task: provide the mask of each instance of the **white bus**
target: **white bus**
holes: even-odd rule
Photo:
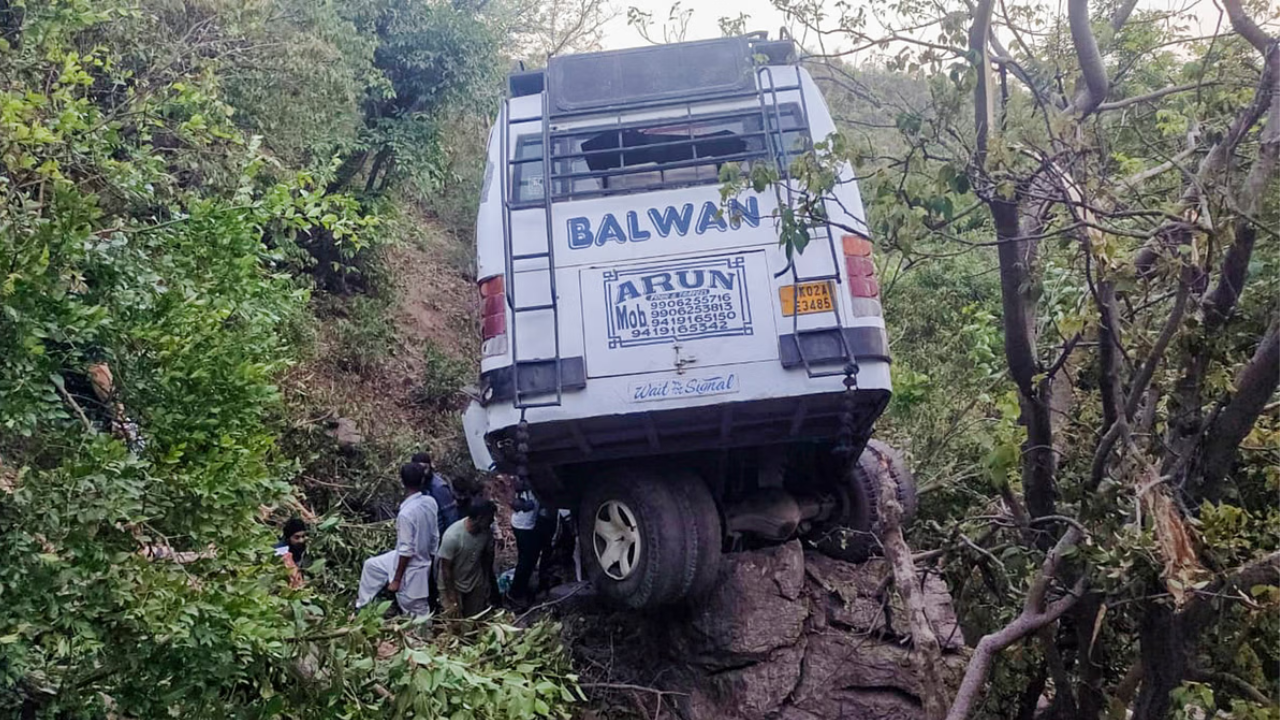
[[[808,249],[791,260],[779,243],[777,211],[795,198],[785,174],[794,159],[836,129],[819,89],[795,57],[794,44],[757,35],[552,58],[545,70],[515,73],[491,137],[477,229],[478,282],[482,308],[483,353],[479,392],[463,420],[476,467],[526,475],[545,504],[575,510],[585,571],[603,596],[633,608],[652,607],[697,597],[715,583],[721,552],[802,537],[833,555],[859,560],[874,546],[877,483],[893,479],[908,514],[914,510],[914,489],[897,453],[868,438],[891,393],[888,347],[871,250],[861,200],[850,167],[824,208],[830,223],[811,227]],[[741,169],[767,162],[783,171],[780,186],[722,200],[720,174],[728,162]]]

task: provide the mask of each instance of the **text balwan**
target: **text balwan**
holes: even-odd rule
[[[761,220],[757,198],[749,197],[743,202],[730,200],[728,208],[722,213],[719,207],[711,201],[704,202],[697,213],[693,203],[663,208],[649,208],[647,212],[629,211],[621,218],[611,213],[604,214],[597,226],[588,217],[575,217],[568,219],[568,244],[571,249],[584,249],[609,243],[643,242],[649,240],[655,232],[664,239],[672,235],[687,236],[691,231],[699,236],[713,230],[723,232],[739,228],[743,224],[758,228]]]

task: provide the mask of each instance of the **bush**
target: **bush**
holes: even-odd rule
[[[337,318],[328,325],[332,334],[331,359],[340,370],[361,373],[371,371],[390,355],[394,347],[395,331],[387,309],[387,303],[380,298],[358,295],[328,302]]]
[[[471,380],[472,372],[470,365],[444,352],[433,344],[428,343],[424,350],[425,365],[422,384],[414,391],[415,401],[425,408],[432,410],[440,410],[452,408],[459,404],[459,391]]]

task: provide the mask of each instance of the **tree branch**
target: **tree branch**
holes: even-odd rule
[[[1068,594],[1051,603],[1046,603],[1047,591],[1056,576],[1064,554],[1082,539],[1080,531],[1071,526],[1048,554],[1027,595],[1023,610],[1019,617],[1003,628],[985,636],[980,640],[970,661],[955,700],[946,716],[946,720],[964,720],[970,716],[979,699],[997,655],[1012,644],[1035,633],[1058,619],[1073,606],[1085,588],[1085,578],[1080,578]]]
[[[1109,89],[1109,82],[1104,62],[1092,30],[1088,4],[1088,0],[1068,0],[1068,18],[1073,44],[1081,70],[1084,87],[1077,95],[1073,104],[1073,110],[1082,116],[1086,116],[1095,111],[1106,99]]]
[[[1159,364],[1173,337],[1179,329],[1189,296],[1189,289],[1185,282],[1180,281],[1173,307],[1151,351],[1131,384],[1125,407],[1125,415],[1131,422],[1137,411],[1138,407]]]
[[[1127,22],[1129,17],[1136,6],[1138,0],[1125,0],[1117,8],[1110,21],[1110,25],[1113,33],[1118,33]]]
[[[1234,30],[1265,56],[1268,52],[1268,49],[1275,41],[1264,32],[1244,11],[1241,0],[1222,0]]]
[[[1244,183],[1237,209],[1240,215],[1234,224],[1234,240],[1224,255],[1219,280],[1204,301],[1207,331],[1211,331],[1224,323],[1234,309],[1245,284],[1249,264],[1257,237],[1258,227],[1252,216],[1256,215],[1275,173],[1277,161],[1280,156],[1280,45],[1273,43],[1266,54],[1263,77],[1257,91],[1268,106],[1266,124],[1262,132],[1258,154]]]
[[[1225,477],[1236,455],[1240,443],[1247,436],[1280,382],[1280,317],[1273,321],[1250,361],[1240,370],[1235,379],[1236,392],[1233,399],[1224,406],[1209,429],[1204,442],[1202,481],[1205,488],[1211,488]]]
[[[1198,591],[1187,603],[1181,614],[1189,629],[1196,631],[1208,626],[1216,618],[1221,617],[1221,609],[1216,600],[1225,596],[1233,596],[1257,585],[1280,585],[1280,552],[1274,552],[1239,567],[1233,574]]]
[[[897,496],[898,488],[890,470],[888,458],[868,448],[878,460],[880,471],[879,494],[878,501],[881,526],[880,535],[885,555],[892,569],[895,586],[907,610],[913,651],[912,656],[921,686],[920,695],[926,720],[943,720],[947,707],[945,683],[942,677],[941,646],[929,620],[923,590],[913,562],[911,551],[902,534],[902,508]]]
[[[1194,670],[1189,673],[1191,680],[1199,682],[1209,683],[1216,687],[1227,687],[1240,697],[1266,707],[1272,707],[1276,704],[1258,689],[1238,676],[1222,672],[1211,672]]]
[[[1215,83],[1205,83],[1198,82],[1164,88],[1145,94],[1115,101],[1102,103],[1096,108],[1096,112],[1102,112],[1126,108],[1136,104],[1153,101],[1177,93],[1201,88]]]
[[[1264,67],[1253,97],[1247,106],[1242,107],[1223,135],[1201,160],[1193,176],[1189,179],[1179,202],[1180,212],[1188,215],[1188,220],[1192,220],[1202,202],[1203,189],[1211,185],[1214,178],[1227,167],[1242,141],[1266,112],[1280,112],[1272,106],[1280,69],[1275,58],[1275,43],[1263,46]],[[1170,247],[1189,242],[1189,233],[1179,226],[1179,221],[1170,220],[1155,235],[1161,240],[1149,243],[1140,250],[1135,259],[1135,264],[1141,273],[1153,266],[1160,244]],[[1269,123],[1268,134],[1273,127],[1280,133],[1280,122]],[[1256,176],[1251,172],[1250,177],[1260,177],[1266,182],[1266,176]],[[1238,0],[1233,1],[1239,11]],[[1275,137],[1269,134],[1263,139]],[[1261,155],[1259,161],[1266,160]]]
[[[969,53],[976,58],[978,79],[974,94],[975,100],[976,164],[980,169],[984,167],[988,145],[989,132],[994,122],[994,88],[987,40],[991,35],[991,26],[994,0],[980,0],[975,10],[969,36]]]

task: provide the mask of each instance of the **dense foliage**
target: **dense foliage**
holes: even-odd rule
[[[950,580],[971,643],[986,635],[948,717],[1273,717],[1280,696],[1276,637],[1280,634],[1280,537],[1276,309],[1280,272],[1274,228],[1280,225],[1280,54],[1272,9],[1223,3],[1216,34],[1211,10],[1196,17],[1120,4],[1070,2],[1070,20],[1028,3],[929,4],[906,1],[885,8],[840,6],[825,15],[806,4],[774,3],[829,50],[813,67],[844,127],[790,169],[803,200],[780,217],[784,242],[799,253],[843,162],[856,167],[870,215],[868,232],[878,241],[886,317],[894,343],[895,400],[878,431],[911,450],[925,495],[913,542]],[[777,168],[759,167],[725,189],[779,182]],[[831,55],[874,56],[858,67]]]
[[[538,717],[563,715],[577,692],[550,626],[414,627],[381,621],[380,607],[353,618],[347,604],[354,577],[328,578],[319,562],[310,588],[291,591],[271,549],[277,530],[264,519],[292,496],[293,460],[277,443],[284,411],[275,380],[307,348],[313,288],[349,290],[373,268],[395,206],[376,195],[401,178],[428,192],[444,167],[434,132],[437,102],[492,93],[498,39],[480,16],[451,6],[403,2],[34,0],[0,5],[0,548],[0,715],[30,717],[387,717]],[[382,158],[380,166],[351,169],[349,159],[362,153]],[[371,193],[351,193],[357,171]]]
[[[565,717],[578,692],[552,625],[437,623],[432,629],[348,610],[359,560],[387,543],[387,530],[337,492],[309,494],[323,518],[307,589],[291,590],[270,550],[279,508],[296,503],[296,470],[331,465],[383,479],[404,448],[337,458],[319,425],[295,422],[276,385],[315,339],[313,312],[332,313],[330,365],[353,375],[374,369],[394,343],[379,260],[420,205],[466,235],[477,194],[486,121],[508,46],[536,55],[593,47],[616,7],[594,0],[540,4],[385,0],[0,0],[0,624],[0,715],[30,717]],[[836,45],[880,52],[862,67],[827,57],[812,65],[844,129],[791,171],[810,197],[783,220],[784,241],[803,252],[802,228],[845,161],[859,168],[895,351],[895,401],[878,431],[909,450],[926,495],[911,541],[949,579],[971,641],[1053,617],[998,648],[957,717],[1088,717],[1275,717],[1280,609],[1275,299],[1280,293],[1279,221],[1280,54],[1265,10],[1227,1],[1218,32],[1203,38],[1187,18],[1119,3],[1070,3],[1071,20],[1027,4],[895,2],[888,7],[777,3],[795,22]],[[466,367],[432,344],[418,349],[424,377],[412,401],[446,412]],[[752,181],[765,186],[779,176],[762,167]],[[682,35],[687,12],[671,15]]]

